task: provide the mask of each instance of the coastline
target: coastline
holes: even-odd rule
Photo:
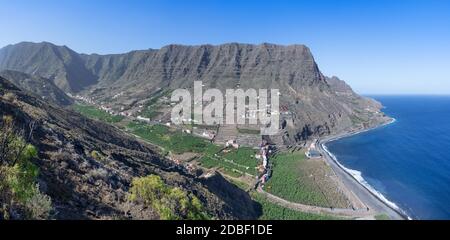
[[[403,210],[394,203],[390,201],[373,187],[361,176],[361,172],[347,168],[338,161],[337,157],[330,152],[326,146],[326,144],[340,139],[363,133],[389,125],[395,123],[397,119],[391,118],[391,120],[385,123],[379,124],[379,125],[357,131],[344,132],[339,134],[329,136],[319,140],[319,150],[322,154],[328,163],[345,186],[349,190],[353,193],[369,208],[378,212],[387,214],[391,219],[404,220],[412,219]]]

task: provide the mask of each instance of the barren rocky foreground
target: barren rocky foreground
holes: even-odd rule
[[[252,200],[247,193],[226,181],[218,174],[214,174],[207,178],[200,178],[175,165],[171,162],[158,155],[153,147],[126,135],[114,127],[104,123],[86,118],[72,111],[63,109],[56,105],[47,103],[21,90],[5,79],[0,78],[0,116],[13,116],[18,126],[28,131],[31,123],[35,124],[29,141],[39,150],[38,157],[33,160],[40,170],[38,181],[43,192],[47,193],[51,197],[54,207],[54,218],[59,219],[159,219],[153,209],[128,201],[127,196],[131,183],[132,178],[154,174],[160,176],[168,185],[178,187],[198,197],[204,205],[207,211],[213,218],[224,219],[256,219],[261,213],[260,206]]]

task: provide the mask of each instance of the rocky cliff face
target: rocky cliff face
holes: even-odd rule
[[[173,88],[190,87],[193,81],[203,81],[207,87],[214,87],[222,89],[236,87],[239,83],[242,88],[262,88],[279,87],[283,85],[288,85],[297,90],[314,86],[320,88],[324,88],[326,84],[308,48],[302,45],[282,46],[267,44],[258,45],[240,44],[235,43],[216,46],[208,45],[194,46],[170,45],[158,50],[153,50],[132,52],[124,55],[94,56],[84,56],[88,68],[93,69],[97,66],[101,66],[96,69],[97,73],[115,72],[115,76],[99,74],[99,87],[104,87],[113,82],[113,87],[126,90],[138,85],[146,92],[157,86],[165,86]],[[117,71],[121,69],[125,71]]]
[[[281,93],[280,99],[282,108],[289,114],[283,117],[281,124],[283,130],[277,138],[282,140],[284,144],[291,145],[309,138],[325,135],[379,123],[387,120],[380,111],[381,104],[359,96],[343,83],[333,78],[326,78],[320,71],[309,49],[303,45],[282,46],[271,44],[256,45],[232,43],[215,46],[211,45],[192,46],[170,45],[157,50],[145,50],[113,55],[94,55],[77,54],[66,47],[59,47],[47,44],[37,44],[23,43],[0,50],[0,69],[11,68],[29,73],[36,72],[50,78],[59,86],[68,91],[78,91],[98,101],[111,103],[119,108],[123,106],[133,108],[135,103],[149,98],[159,89],[191,88],[194,81],[203,81],[205,88],[212,87],[222,89],[232,88],[279,89]],[[51,58],[52,65],[43,61]]]
[[[62,219],[111,219],[115,218],[148,219],[154,219],[159,218],[152,209],[136,205],[127,201],[127,194],[132,178],[152,174],[159,175],[169,185],[179,187],[194,194],[200,199],[211,216],[221,219],[256,219],[261,213],[260,206],[251,200],[250,196],[246,193],[217,175],[210,178],[199,178],[159,156],[152,147],[126,135],[116,128],[106,124],[88,119],[74,112],[58,107],[20,89],[0,76],[0,116],[8,115],[13,117],[18,127],[25,130],[27,135],[31,132],[31,143],[39,149],[39,158],[34,160],[40,169],[39,182],[42,191],[51,197],[56,214],[53,218]],[[34,130],[30,132],[30,123],[34,123]],[[239,196],[239,198],[233,198],[229,196]]]

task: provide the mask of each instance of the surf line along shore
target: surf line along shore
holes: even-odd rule
[[[341,164],[333,154],[329,152],[326,146],[327,143],[358,134],[366,132],[386,126],[396,122],[396,119],[392,118],[390,121],[376,126],[358,131],[346,132],[326,137],[326,138],[319,140],[319,150],[322,154],[327,162],[347,189],[352,192],[369,208],[374,211],[387,214],[391,219],[400,220],[411,219],[407,214],[396,205],[385,198],[382,194],[378,192],[371,186],[363,183],[362,179],[358,179],[352,172]]]

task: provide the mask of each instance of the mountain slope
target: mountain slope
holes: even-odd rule
[[[85,68],[83,61],[77,53],[65,46],[57,46],[47,42],[37,43],[24,42],[14,45],[10,45],[0,49],[0,70],[14,70],[47,78],[53,81],[58,87],[67,92],[77,92],[95,83],[96,77],[90,71]]]
[[[37,76],[34,76],[20,72],[9,70],[5,70],[0,72],[0,76],[12,82],[16,85],[23,89],[35,94],[41,97],[46,100],[50,101],[59,105],[64,106],[71,105],[74,101],[68,96],[51,81],[45,78]]]
[[[26,135],[31,134],[31,143],[38,148],[39,155],[35,162],[40,168],[39,182],[42,191],[51,197],[56,214],[53,218],[62,219],[111,219],[115,218],[150,219],[157,219],[154,209],[148,208],[129,202],[126,197],[133,177],[146,176],[153,173],[159,176],[169,185],[179,187],[188,192],[195,194],[201,201],[209,215],[216,218],[225,219],[256,219],[260,214],[260,206],[252,201],[247,193],[224,180],[221,176],[216,174],[208,178],[202,178],[192,175],[185,170],[160,157],[151,146],[136,140],[112,126],[96,121],[88,119],[72,111],[58,107],[20,89],[0,76],[0,116],[12,116],[16,122],[16,126],[24,130]],[[32,122],[35,126],[31,132],[29,127]]]
[[[382,123],[388,120],[381,112],[381,105],[375,102],[359,96],[349,88],[343,90],[341,85],[323,75],[320,71],[309,48],[303,45],[293,45],[285,46],[265,43],[259,45],[231,43],[219,45],[201,45],[197,46],[169,45],[157,50],[152,49],[148,50],[134,51],[125,54],[97,55],[76,54],[65,47],[50,47],[59,51],[69,51],[78,64],[79,70],[91,77],[77,88],[79,94],[85,95],[98,103],[107,103],[117,110],[135,108],[144,101],[148,100],[156,92],[161,89],[193,88],[193,81],[203,81],[205,88],[214,87],[222,90],[232,88],[279,89],[281,93],[280,103],[287,115],[283,116],[280,124],[283,129],[277,139],[281,139],[280,144],[292,145],[311,138],[367,127]],[[30,46],[30,43],[10,46],[0,51],[0,69],[18,65],[14,59],[25,59],[20,53],[28,51],[23,45]],[[45,58],[36,53],[22,62],[22,71],[29,72],[35,69],[27,66],[42,66]],[[51,65],[55,67],[44,72],[46,76],[63,72],[78,72],[66,66]],[[80,84],[73,78],[66,78],[60,86]],[[52,77],[57,83],[61,78]]]

